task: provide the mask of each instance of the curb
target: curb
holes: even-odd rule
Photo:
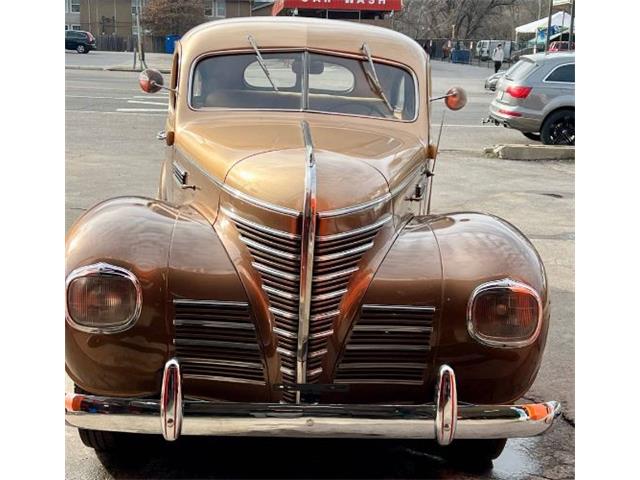
[[[132,72],[139,73],[141,70],[130,68],[132,67],[116,66],[112,66],[104,67],[94,66],[66,65],[64,69],[75,70],[102,71]],[[171,73],[171,69],[163,68],[165,69],[159,68],[161,69],[157,69],[160,73],[167,74]]]
[[[484,153],[487,157],[507,160],[526,161],[559,161],[557,160],[571,161],[575,161],[575,146],[530,145],[515,144],[513,145],[495,145],[492,147],[485,148]]]

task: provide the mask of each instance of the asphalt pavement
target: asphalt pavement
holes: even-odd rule
[[[553,431],[542,437],[510,440],[504,453],[492,466],[476,470],[446,464],[398,442],[268,440],[238,439],[231,441],[188,439],[175,445],[158,444],[152,451],[141,451],[137,459],[98,458],[94,452],[82,445],[74,428],[66,427],[66,478],[211,478],[224,477],[299,478],[303,477],[362,478],[424,478],[561,479],[574,477],[574,165],[570,162],[523,162],[484,158],[482,149],[497,143],[531,143],[519,132],[480,123],[494,94],[483,90],[484,79],[491,73],[489,69],[433,61],[433,95],[443,93],[453,84],[466,88],[470,100],[463,111],[446,113],[434,186],[432,207],[435,212],[469,210],[491,212],[515,224],[532,240],[545,262],[551,290],[552,320],[545,353],[539,376],[524,400],[561,400],[564,412]],[[86,210],[101,200],[118,195],[155,195],[165,148],[154,136],[164,126],[167,98],[164,94],[146,95],[138,90],[135,72],[66,70],[66,230]],[[444,107],[439,101],[434,107],[432,130],[436,136]],[[123,53],[95,60],[99,69],[120,59]],[[106,52],[92,52],[85,56],[67,53],[67,64],[76,55],[81,63]],[[67,378],[67,391],[73,388]]]

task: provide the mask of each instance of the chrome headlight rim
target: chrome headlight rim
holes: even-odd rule
[[[542,327],[543,307],[541,296],[534,288],[525,283],[514,280],[510,278],[503,279],[486,282],[476,287],[473,291],[468,302],[467,309],[467,329],[470,336],[479,343],[489,347],[509,349],[512,348],[522,348],[533,344],[538,338]],[[529,338],[511,341],[505,339],[486,336],[477,331],[473,318],[473,309],[475,301],[479,295],[488,291],[502,289],[517,290],[524,291],[532,296],[536,301],[538,309],[538,314],[536,320],[536,326]]]
[[[113,334],[122,332],[129,329],[136,323],[140,316],[142,309],[142,287],[137,277],[130,271],[124,268],[104,262],[100,262],[77,268],[70,272],[66,279],[65,286],[65,317],[68,324],[75,329],[84,333],[99,334]],[[133,284],[136,294],[136,303],[133,313],[122,323],[117,325],[104,327],[91,327],[76,322],[72,317],[69,311],[68,289],[72,282],[80,278],[91,276],[102,276],[116,276],[128,279]]]

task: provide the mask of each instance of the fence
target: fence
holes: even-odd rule
[[[474,39],[455,40],[439,38],[437,39],[418,39],[416,40],[425,50],[430,56],[433,59],[458,63],[464,63],[482,66],[489,68],[493,68],[493,62],[489,59],[483,60],[476,55],[476,47],[479,41]],[[456,50],[469,53],[464,55],[455,55]],[[506,58],[504,63],[510,64],[511,60]]]
[[[104,51],[132,51],[137,48],[137,37],[132,35],[128,36],[106,35],[95,35],[97,50]],[[148,53],[162,53],[165,51],[164,36],[142,36],[143,50]]]

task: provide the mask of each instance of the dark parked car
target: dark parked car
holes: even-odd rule
[[[65,31],[65,50],[74,50],[81,54],[85,54],[92,50],[96,50],[96,41],[94,36],[90,32],[73,30]]]

